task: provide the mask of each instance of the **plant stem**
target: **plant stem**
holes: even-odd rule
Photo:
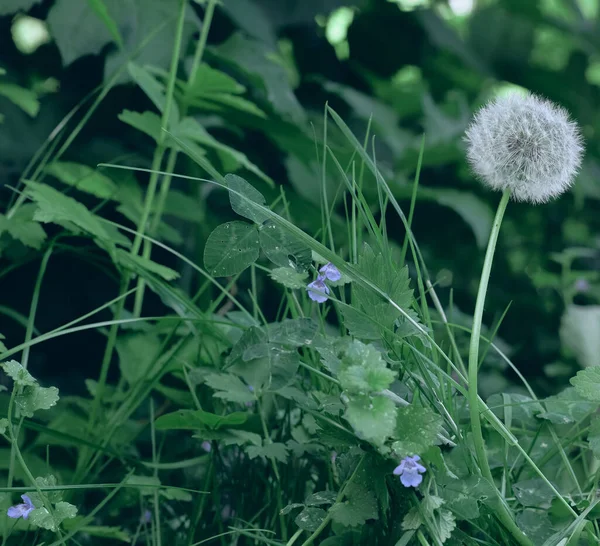
[[[480,280],[475,308],[470,342],[468,366],[468,394],[472,436],[478,465],[483,476],[494,486],[499,502],[498,517],[507,530],[511,533],[518,543],[524,546],[531,546],[532,543],[517,526],[504,499],[496,488],[486,454],[480,418],[478,391],[479,346],[484,306],[495,250],[502,221],[510,196],[510,190],[506,190],[503,194],[496,213],[489,239]]]

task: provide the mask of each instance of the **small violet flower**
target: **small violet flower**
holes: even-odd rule
[[[325,277],[319,275],[317,279],[307,285],[307,290],[309,298],[314,301],[318,303],[323,303],[328,299],[328,295],[330,291],[329,287],[324,283]]]
[[[212,446],[210,442],[208,441],[203,441],[201,445],[201,446],[204,451],[208,453],[211,452],[212,448]]]
[[[332,263],[328,263],[319,269],[319,273],[323,275],[327,279],[333,282],[339,281],[341,278],[341,273]]]
[[[24,503],[15,505],[10,507],[7,512],[8,517],[15,519],[22,517],[24,519],[28,519],[30,512],[36,508],[28,495],[24,494],[21,497]]]
[[[398,466],[394,469],[393,474],[398,476],[399,474],[401,483],[406,487],[416,487],[422,483],[422,475],[427,469],[419,463],[420,457],[416,455],[414,456],[408,456],[404,458]]]

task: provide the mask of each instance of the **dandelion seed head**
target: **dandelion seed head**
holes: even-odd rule
[[[502,191],[510,189],[514,200],[534,203],[543,203],[565,192],[572,184],[581,164],[584,148],[578,125],[571,120],[567,111],[553,103],[530,93],[525,95],[514,93],[492,100],[478,112],[466,132],[465,138],[468,148],[467,157],[473,171],[482,182],[494,190]]]

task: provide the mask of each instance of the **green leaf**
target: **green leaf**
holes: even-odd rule
[[[297,271],[296,269],[289,267],[279,267],[270,271],[269,276],[275,281],[290,289],[301,289],[306,288],[308,273],[305,271]]]
[[[596,416],[591,420],[590,427],[587,440],[588,438],[589,445],[596,459],[600,459],[600,418]]]
[[[299,528],[311,532],[315,531],[323,522],[327,514],[323,509],[311,507],[305,507],[297,516],[294,521]]]
[[[37,385],[37,381],[33,377],[20,363],[14,360],[12,360],[1,364],[2,368],[7,375],[12,378],[16,385],[25,386],[33,386]]]
[[[180,489],[174,488],[168,488],[160,490],[159,495],[169,500],[173,500],[183,502],[190,502],[193,497],[188,491],[184,491]]]
[[[129,73],[133,79],[140,87],[162,115],[166,107],[167,100],[165,88],[147,69],[129,61],[128,66]],[[168,122],[169,128],[173,128],[179,123],[179,113],[176,101],[171,104],[170,116]]]
[[[223,93],[240,94],[245,91],[245,87],[239,83],[229,75],[202,62],[197,68],[195,75],[188,88],[191,98],[195,97],[209,95],[217,93]],[[183,87],[188,84],[182,84]]]
[[[46,167],[45,171],[55,177],[62,182],[79,190],[96,196],[102,199],[115,199],[117,192],[117,186],[106,176],[86,165],[72,162],[55,161]]]
[[[378,392],[388,388],[396,377],[396,373],[387,368],[385,361],[381,358],[381,353],[371,345],[367,345],[355,339],[348,347],[342,360],[341,370],[337,376],[343,389],[353,393],[367,393]]]
[[[34,204],[29,203],[21,205],[10,219],[5,216],[0,214],[0,235],[4,232],[8,232],[13,239],[17,240],[26,246],[39,250],[42,246],[47,237],[45,231],[38,222],[33,220],[36,208]]]
[[[397,408],[393,402],[387,398],[379,396],[372,398],[368,396],[356,396],[349,401],[346,408],[345,417],[352,426],[359,437],[377,444],[383,444],[388,437],[394,432]]]
[[[230,374],[208,374],[204,379],[206,384],[216,391],[213,396],[232,402],[241,403],[246,403],[253,402],[255,398],[254,394],[250,391],[248,386],[243,383],[237,376]]]
[[[239,221],[232,221],[219,226],[209,235],[204,252],[204,261],[205,267],[212,276],[219,277],[231,276],[242,272],[258,259],[260,246],[258,232],[255,226]]]
[[[52,515],[45,507],[37,508],[30,513],[28,520],[31,525],[52,531],[57,532],[60,525],[64,520],[70,519],[75,517],[77,513],[77,508],[73,505],[67,502],[61,501],[54,506],[53,513]]]
[[[107,29],[114,40],[121,49],[123,46],[123,42],[118,28],[115,22],[111,16],[108,9],[103,0],[88,0],[89,3],[92,9],[104,24]]]
[[[600,403],[600,367],[592,367],[578,372],[575,377],[570,379],[570,383],[574,386],[577,393],[584,398],[596,403]]]
[[[513,491],[518,501],[525,507],[546,508],[550,508],[552,501],[555,497],[555,494],[542,478],[533,478],[535,479],[522,480],[513,484]]]
[[[310,249],[302,242],[271,221],[268,221],[259,227],[260,245],[268,259],[280,267],[292,267],[299,270],[307,270],[312,261],[312,255]]]
[[[551,396],[541,402],[546,409],[537,414],[538,418],[546,419],[556,424],[578,423],[597,408],[597,404],[589,401],[583,397],[572,387],[568,387],[557,395]]]
[[[217,429],[234,425],[240,425],[247,421],[248,417],[246,413],[236,412],[224,415],[218,415],[201,410],[181,410],[161,416],[155,421],[155,425],[158,430],[178,430]]]
[[[32,117],[34,117],[38,114],[40,106],[37,96],[37,94],[30,90],[11,83],[0,83],[0,95],[5,97]]]
[[[554,528],[547,511],[528,508],[522,512],[518,513],[516,519],[518,525],[521,529],[530,539],[535,544],[543,545],[554,533]]]
[[[161,118],[153,112],[147,111],[140,113],[128,110],[124,110],[116,117],[121,121],[148,135],[156,141],[158,141],[158,138],[161,131]]]
[[[465,479],[456,479],[447,477],[443,477],[439,482],[441,486],[439,493],[441,497],[445,502],[445,506],[452,511],[457,518],[463,520],[473,520],[478,518],[480,514],[479,509],[479,502],[495,497],[494,489],[492,485],[483,478],[478,476],[470,476]]]
[[[257,224],[261,224],[267,220],[268,216],[257,208],[252,206],[252,202],[262,206],[266,206],[266,201],[263,195],[257,190],[242,178],[236,175],[229,174],[225,176],[226,185],[230,189],[229,196],[232,209],[239,215],[251,220]]]
[[[56,405],[59,399],[59,390],[55,387],[51,387],[47,388],[39,387],[38,384],[24,387],[22,392],[15,397],[15,404],[19,409],[24,417],[32,417],[37,410],[46,410]]]
[[[298,347],[311,344],[317,332],[318,326],[311,318],[301,318],[299,319],[287,319],[280,322],[269,325],[267,331],[270,342],[293,347]]]
[[[161,362],[156,362],[162,345],[161,339],[154,333],[136,333],[119,336],[116,343],[116,349],[119,356],[119,365],[122,376],[131,386],[138,382],[151,376]]]
[[[34,215],[34,220],[42,222],[53,222],[65,227],[74,225],[104,242],[113,244],[107,232],[101,224],[99,218],[89,211],[85,206],[74,199],[63,194],[48,185],[27,181],[26,195],[38,205],[38,209]]]
[[[409,456],[420,454],[424,452],[436,443],[437,435],[441,432],[442,422],[442,418],[431,410],[427,408],[412,404],[398,410],[394,436],[400,440],[393,443],[392,447],[399,457],[403,458]]]
[[[251,459],[258,457],[273,459],[285,464],[287,462],[288,454],[286,445],[281,443],[268,443],[261,446],[249,446],[245,449],[248,456]]]
[[[42,0],[3,0],[0,4],[0,16],[11,14],[20,11],[26,12],[30,10],[35,4],[39,4]]]
[[[438,527],[439,529],[439,539],[441,544],[444,544],[451,536],[452,532],[456,527],[456,521],[454,516],[451,511],[445,510],[440,510],[439,513]]]
[[[155,491],[161,487],[161,482],[159,478],[155,476],[131,475],[126,479],[125,483],[130,486],[139,487],[139,492],[143,495],[152,495]]]
[[[333,491],[321,491],[310,495],[305,499],[304,503],[308,506],[317,506],[325,504],[334,504],[336,501],[338,493]]]
[[[377,502],[373,493],[363,486],[351,482],[346,488],[345,493],[345,500],[332,506],[329,511],[333,520],[341,525],[352,527],[362,525],[369,519],[378,519]]]
[[[58,484],[56,477],[52,474],[42,477],[36,477],[35,481],[37,485],[40,489],[56,487]],[[52,490],[44,492],[50,502],[55,503],[61,501],[63,496],[62,491],[58,490],[50,491]]]
[[[100,526],[92,525],[82,525],[86,519],[80,515],[74,518],[64,521],[63,526],[67,532],[75,530],[81,533],[94,537],[118,541],[128,543],[132,540],[128,532],[123,530],[119,527]]]
[[[0,434],[5,434],[8,428],[9,424],[9,422],[7,418],[1,418],[0,421]]]
[[[572,304],[568,306],[561,320],[560,333],[560,338],[563,348],[573,354],[580,365],[584,367],[600,366],[600,305],[581,306]]]

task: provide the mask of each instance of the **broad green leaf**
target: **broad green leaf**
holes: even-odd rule
[[[354,396],[348,403],[346,408],[345,417],[352,426],[359,437],[377,444],[383,444],[387,438],[393,434],[396,421],[396,415],[397,409],[394,403],[386,397],[377,396],[372,398],[368,396]]]
[[[37,485],[40,489],[56,487],[58,484],[56,477],[51,474],[46,476],[40,476],[35,479]],[[56,503],[62,500],[63,492],[59,490],[49,491],[45,491],[45,494],[49,501],[53,503]]]
[[[266,207],[266,201],[263,195],[251,185],[242,178],[236,175],[229,174],[225,176],[226,185],[230,189],[229,196],[232,209],[239,215],[251,220],[257,224],[261,224],[267,220],[268,216],[257,208],[252,206],[252,202]]]
[[[0,16],[16,13],[18,11],[28,12],[35,4],[39,4],[42,0],[3,0],[0,4]]]
[[[258,346],[268,343],[267,334],[259,328],[255,327],[251,327],[245,331],[242,336],[234,346],[228,359],[229,366],[228,370],[240,376],[247,384],[252,386],[255,390],[259,390],[265,385],[269,383],[271,376],[271,361],[268,356],[248,361],[246,358],[249,355],[248,350]]]
[[[160,338],[153,332],[151,333],[136,333],[119,336],[116,343],[116,347],[119,358],[119,365],[122,376],[130,385],[132,385],[152,375],[155,370],[157,362],[156,360],[159,354],[162,343]]]
[[[556,424],[578,423],[597,408],[597,404],[590,401],[583,397],[572,387],[568,387],[557,395],[552,396],[542,401],[543,405],[546,409],[537,414],[537,417],[548,420]]]
[[[38,99],[37,94],[32,91],[11,83],[0,83],[0,96],[4,96],[32,117],[34,117],[38,114],[40,106]]]
[[[246,88],[226,73],[211,67],[205,63],[201,63],[198,67],[188,89],[191,97],[203,96],[221,93],[238,94],[245,92]],[[180,87],[186,87],[187,83],[182,82]]]
[[[395,430],[394,435],[399,440],[392,444],[393,450],[401,457],[416,455],[423,453],[430,447],[436,443],[437,435],[441,432],[442,418],[438,415],[428,408],[412,404],[398,410]]]
[[[323,509],[312,507],[306,507],[297,515],[294,521],[299,528],[311,532],[315,531],[323,522],[327,514]]]
[[[579,364],[584,367],[600,366],[600,305],[581,306],[572,304],[568,306],[561,320],[560,333],[561,344],[567,351],[574,355]]]
[[[67,502],[62,501],[57,503],[56,503],[53,509],[53,514],[50,514],[48,510],[45,507],[37,508],[30,513],[28,520],[31,525],[56,532],[61,524],[64,520],[74,518],[77,514],[77,508],[73,505]]]
[[[5,216],[0,214],[0,235],[4,232],[8,232],[13,239],[17,240],[26,246],[39,250],[42,246],[47,237],[45,232],[40,223],[33,220],[36,208],[35,204],[27,203],[20,206],[11,218]]]
[[[334,504],[336,501],[338,493],[333,491],[321,491],[310,495],[305,499],[304,503],[308,506],[319,506],[325,504]]]
[[[442,545],[451,537],[452,532],[456,527],[456,520],[452,512],[443,509],[439,511],[438,527],[439,531],[439,539]]]
[[[397,374],[388,368],[379,351],[371,345],[367,345],[355,339],[347,348],[342,359],[341,368],[338,374],[338,378],[343,389],[351,393],[367,393],[378,392],[388,388],[395,378]]]
[[[87,0],[89,3],[92,9],[104,24],[107,29],[114,40],[121,49],[123,46],[123,42],[117,25],[111,16],[104,0]]]
[[[128,62],[128,69],[129,73],[133,79],[140,87],[162,115],[165,109],[167,101],[166,92],[163,84],[158,81],[147,69],[132,62]],[[169,121],[169,128],[173,128],[179,123],[179,113],[177,105],[174,101],[171,106]]]
[[[316,335],[318,326],[311,318],[301,318],[299,319],[287,319],[277,323],[269,324],[267,331],[270,342],[288,346],[299,347],[304,345],[308,345],[312,342]]]
[[[349,305],[345,305],[340,308],[343,316],[343,325],[348,331],[350,335],[356,338],[364,340],[376,340],[381,338],[382,332],[382,328],[386,325],[378,323],[376,318],[375,307],[371,307],[371,312],[369,316]],[[378,305],[384,315],[388,311],[387,303],[382,303]]]
[[[329,512],[332,517],[333,521],[342,525],[352,527],[362,525],[369,519],[378,519],[377,501],[372,492],[363,486],[351,482],[346,488],[345,493],[345,502],[337,503],[330,508]]]
[[[151,273],[157,275],[168,282],[179,278],[179,273],[167,267],[157,263],[145,257],[127,252],[121,249],[118,249],[115,255],[117,263],[134,272],[144,278],[148,276],[147,273]]]
[[[253,402],[255,398],[248,386],[243,383],[237,376],[230,374],[208,374],[204,379],[206,384],[216,391],[213,396],[232,402],[241,403],[246,403]]]
[[[43,388],[36,384],[24,387],[21,393],[15,397],[15,404],[19,409],[24,417],[32,417],[37,410],[46,410],[56,405],[59,399],[59,390],[55,387]]]
[[[202,208],[197,198],[191,197],[182,192],[172,189],[171,188],[166,198],[163,213],[163,214],[171,216],[191,222],[199,223],[203,222]]]
[[[82,204],[47,185],[28,181],[25,193],[30,198],[39,206],[34,215],[34,220],[42,222],[53,222],[65,227],[74,225],[105,243],[112,242],[107,232],[100,222],[99,218],[92,213]]]
[[[267,221],[259,227],[260,246],[269,260],[281,267],[292,267],[299,270],[306,270],[310,266],[312,259],[311,250],[303,243],[271,221]]]
[[[453,479],[447,478],[442,481],[443,486],[438,491],[440,496],[445,502],[445,506],[451,510],[459,520],[473,520],[478,518],[480,514],[479,509],[479,500],[484,496],[480,484],[485,478],[474,476],[470,476],[465,480]],[[490,495],[495,495],[492,488]]]
[[[233,221],[218,226],[210,235],[206,243],[204,254],[204,261],[205,267],[210,274],[216,277],[232,276],[240,273],[252,264],[258,259],[260,246],[258,232],[255,226],[239,221]]]
[[[269,276],[275,281],[290,289],[301,289],[306,288],[308,273],[305,271],[297,271],[296,269],[289,267],[279,267],[270,271]]]
[[[577,393],[584,398],[596,403],[600,403],[600,367],[590,367],[577,373],[576,376],[570,379],[570,383],[574,386]]]
[[[92,168],[86,165],[72,162],[55,161],[46,167],[46,172],[66,184],[74,187],[81,191],[89,193],[103,199],[114,199],[117,192],[117,187],[111,179]]]
[[[118,115],[118,119],[123,122],[146,134],[157,141],[161,130],[161,119],[155,112],[145,111],[141,113],[132,111],[125,109]]]
[[[551,488],[540,478],[532,478],[534,479],[523,480],[513,484],[513,491],[518,501],[524,506],[529,507],[544,508],[549,509],[555,496]]]
[[[239,412],[223,415],[222,416],[201,410],[180,410],[175,412],[161,416],[155,421],[155,425],[158,430],[178,430],[217,429],[230,426],[243,424],[247,419],[247,414]]]
[[[10,360],[1,364],[2,368],[7,375],[12,378],[15,383],[20,386],[33,386],[37,385],[37,382],[33,376],[18,362],[14,360]]]
[[[295,377],[300,364],[300,358],[297,351],[287,351],[274,347],[269,353],[271,365],[271,374],[269,390],[276,391],[289,385],[294,382]]]
[[[554,534],[555,530],[546,510],[536,510],[528,508],[517,514],[516,521],[521,530],[536,544],[544,545],[549,538]]]
[[[273,459],[285,464],[287,462],[288,454],[287,447],[281,443],[267,443],[261,446],[249,446],[244,449],[251,460],[259,456],[265,458]]]

